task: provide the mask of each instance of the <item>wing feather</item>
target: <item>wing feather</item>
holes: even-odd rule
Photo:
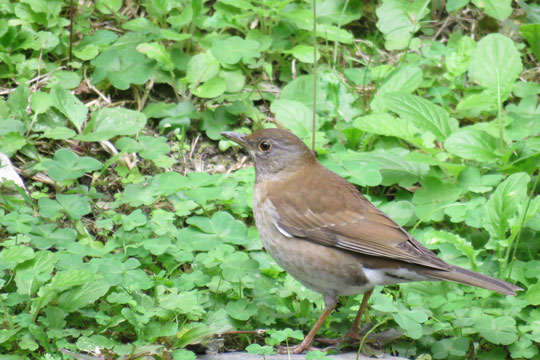
[[[293,177],[286,186],[280,186],[280,190],[268,192],[268,200],[279,210],[276,219],[277,227],[296,237],[302,238],[328,246],[332,246],[358,253],[398,260],[442,270],[447,270],[452,267],[447,264],[416,240],[406,231],[363,197],[354,186],[318,163],[317,172],[311,177],[297,181]],[[330,188],[323,189],[316,196],[305,189],[321,188],[328,183],[336,184]],[[320,183],[321,177],[330,177],[330,182]],[[302,184],[297,187],[293,184]]]

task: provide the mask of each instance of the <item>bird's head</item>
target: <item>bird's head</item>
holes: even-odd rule
[[[256,181],[280,179],[291,176],[305,167],[313,164],[317,161],[314,155],[302,140],[287,130],[273,128],[260,130],[249,135],[233,132],[222,132],[221,135],[243,146],[248,152],[255,163],[256,175]]]

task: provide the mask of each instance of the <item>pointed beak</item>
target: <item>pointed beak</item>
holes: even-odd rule
[[[220,132],[222,136],[231,140],[239,144],[244,147],[248,147],[248,144],[246,140],[247,135],[245,134],[228,131]]]

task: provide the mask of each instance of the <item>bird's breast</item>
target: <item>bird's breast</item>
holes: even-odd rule
[[[364,292],[371,287],[364,275],[362,265],[354,254],[332,247],[324,246],[306,239],[296,237],[279,228],[279,211],[261,189],[254,188],[253,208],[256,225],[261,239],[266,249],[275,261],[288,273],[307,287],[313,290],[326,295],[350,295]]]

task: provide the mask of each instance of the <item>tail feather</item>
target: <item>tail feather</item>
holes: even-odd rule
[[[474,286],[483,288],[506,295],[516,295],[516,291],[524,290],[521,288],[513,284],[497,279],[472,271],[462,268],[453,265],[450,271],[426,269],[420,273],[441,280],[447,280]]]

